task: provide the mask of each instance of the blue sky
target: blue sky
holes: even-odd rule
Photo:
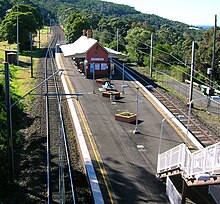
[[[172,20],[179,21],[191,25],[214,25],[215,15],[217,15],[217,23],[220,27],[220,0],[103,0],[106,1],[128,5],[133,7],[137,10],[143,12],[141,13],[153,14]]]

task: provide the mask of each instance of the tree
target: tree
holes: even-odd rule
[[[89,29],[90,27],[90,23],[88,18],[84,15],[76,13],[72,13],[69,17],[68,16],[65,22],[65,34],[68,41],[69,42],[73,42],[77,39],[82,35],[82,31],[85,29]]]
[[[17,38],[17,18],[18,16],[19,26],[19,47],[21,51],[29,49],[30,45],[30,42],[29,33],[34,33],[39,28],[40,22],[37,22],[36,17],[33,12],[28,11],[26,12],[14,11],[15,9],[15,5],[12,10],[9,14],[8,13],[3,21],[2,21],[0,29],[0,37],[5,40],[8,40],[9,43],[15,43]],[[22,8],[28,8],[28,10],[33,10],[35,9],[30,9],[30,6],[24,7],[26,6],[22,5]]]
[[[37,10],[38,9],[36,9],[33,7],[26,4],[19,4],[12,7],[12,12],[16,12],[18,11],[24,13],[31,12],[33,15],[35,19],[36,25],[37,23],[37,28],[38,28],[43,25],[43,23],[41,19],[41,17]]]
[[[0,19],[4,17],[6,12],[10,7],[11,9],[11,3],[7,0],[0,0]]]
[[[172,45],[177,43],[178,41],[182,36],[182,34],[175,29],[177,28],[170,26],[166,25],[162,25],[164,26],[161,26],[159,30],[157,30],[156,35],[159,43],[163,44],[165,43],[170,44]]]
[[[213,50],[213,36],[214,30],[213,28],[205,31],[203,36],[203,40],[198,43],[198,49],[196,53],[196,57],[195,59],[196,63],[196,67],[199,72],[203,74],[207,77],[207,68],[210,68],[212,64]],[[220,42],[219,44],[220,38],[220,30],[217,31],[216,40],[216,50],[215,54],[214,71],[213,79],[217,80],[219,84],[220,81],[219,79],[220,75],[220,72],[218,68],[220,59]]]
[[[135,27],[137,28],[130,29],[125,39],[127,43],[126,49],[127,49],[129,60],[133,62],[138,62],[138,64],[143,65],[144,60],[144,56],[148,54],[149,55],[150,50],[148,45],[150,44],[151,34],[150,32],[143,29],[143,28]]]

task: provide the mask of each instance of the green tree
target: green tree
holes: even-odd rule
[[[0,19],[2,19],[5,15],[6,11],[10,8],[11,8],[11,3],[7,0],[0,0]]]
[[[35,33],[37,29],[38,29],[41,22],[36,21],[36,17],[33,12],[27,11],[28,12],[13,11],[15,10],[15,6],[14,6],[9,14],[8,13],[3,21],[2,21],[0,29],[0,37],[5,40],[8,40],[9,43],[15,43],[17,38],[17,18],[18,16],[19,28],[19,47],[21,51],[29,49],[30,45],[30,41],[29,36],[30,33]],[[22,5],[22,8],[27,8],[31,11],[30,6],[24,7],[26,6]],[[19,10],[19,5],[18,8]]]
[[[90,27],[90,22],[88,18],[84,15],[77,13],[73,13],[68,17],[67,18],[65,22],[65,34],[67,39],[70,43],[75,41],[76,40],[82,35],[82,31],[85,29],[89,29]]]
[[[25,4],[19,4],[12,7],[12,12],[16,12],[18,11],[23,13],[27,13],[28,12],[32,13],[35,19],[36,25],[37,23],[36,27],[38,28],[43,25],[43,24],[40,14],[37,10],[37,9],[29,5]]]
[[[182,36],[182,34],[178,31],[177,31],[175,27],[170,26],[166,25],[164,25],[160,27],[160,29],[156,31],[156,35],[159,43],[163,44],[167,43],[165,44],[170,44],[172,45],[177,43],[178,41]]]
[[[212,67],[213,49],[213,38],[214,30],[213,28],[205,31],[203,36],[203,40],[198,43],[198,49],[196,52],[196,57],[195,59],[196,63],[196,67],[198,71],[207,77],[207,68],[208,68]],[[214,70],[213,79],[214,79],[219,82],[220,82],[219,78],[220,78],[219,64],[220,60],[220,42],[219,44],[220,38],[220,30],[217,31],[216,40],[216,48],[214,66]]]
[[[150,32],[143,29],[144,28],[135,27],[137,28],[130,29],[125,39],[127,43],[126,49],[128,53],[129,59],[132,62],[138,62],[139,65],[143,65],[145,55],[149,55],[150,49],[149,51],[149,46],[146,46],[150,44],[151,34]]]
[[[154,47],[154,55],[155,59],[154,61],[156,65],[157,69],[159,69],[165,71],[170,69],[170,65],[173,64],[175,64],[175,60],[172,58],[171,54],[172,50],[172,46],[169,44],[156,44]]]

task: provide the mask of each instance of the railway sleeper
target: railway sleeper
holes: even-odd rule
[[[174,113],[172,114],[176,116],[181,115],[179,112],[171,112]]]
[[[206,146],[212,145],[214,143],[212,141],[208,140],[200,140],[200,142]]]

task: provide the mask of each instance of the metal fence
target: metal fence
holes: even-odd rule
[[[184,80],[187,82],[181,82],[177,80],[163,72],[157,71],[156,71],[155,79],[163,85],[165,85],[169,87],[173,90],[177,92],[186,98],[186,101],[189,97],[189,92],[190,86],[187,80]],[[218,115],[216,116],[220,116],[220,100],[218,101],[217,101],[213,99],[209,100],[201,100],[196,102],[196,105],[201,109],[207,110],[209,112]],[[192,99],[199,98],[207,98],[206,91],[206,89],[198,84],[195,84],[193,88],[193,92]]]

